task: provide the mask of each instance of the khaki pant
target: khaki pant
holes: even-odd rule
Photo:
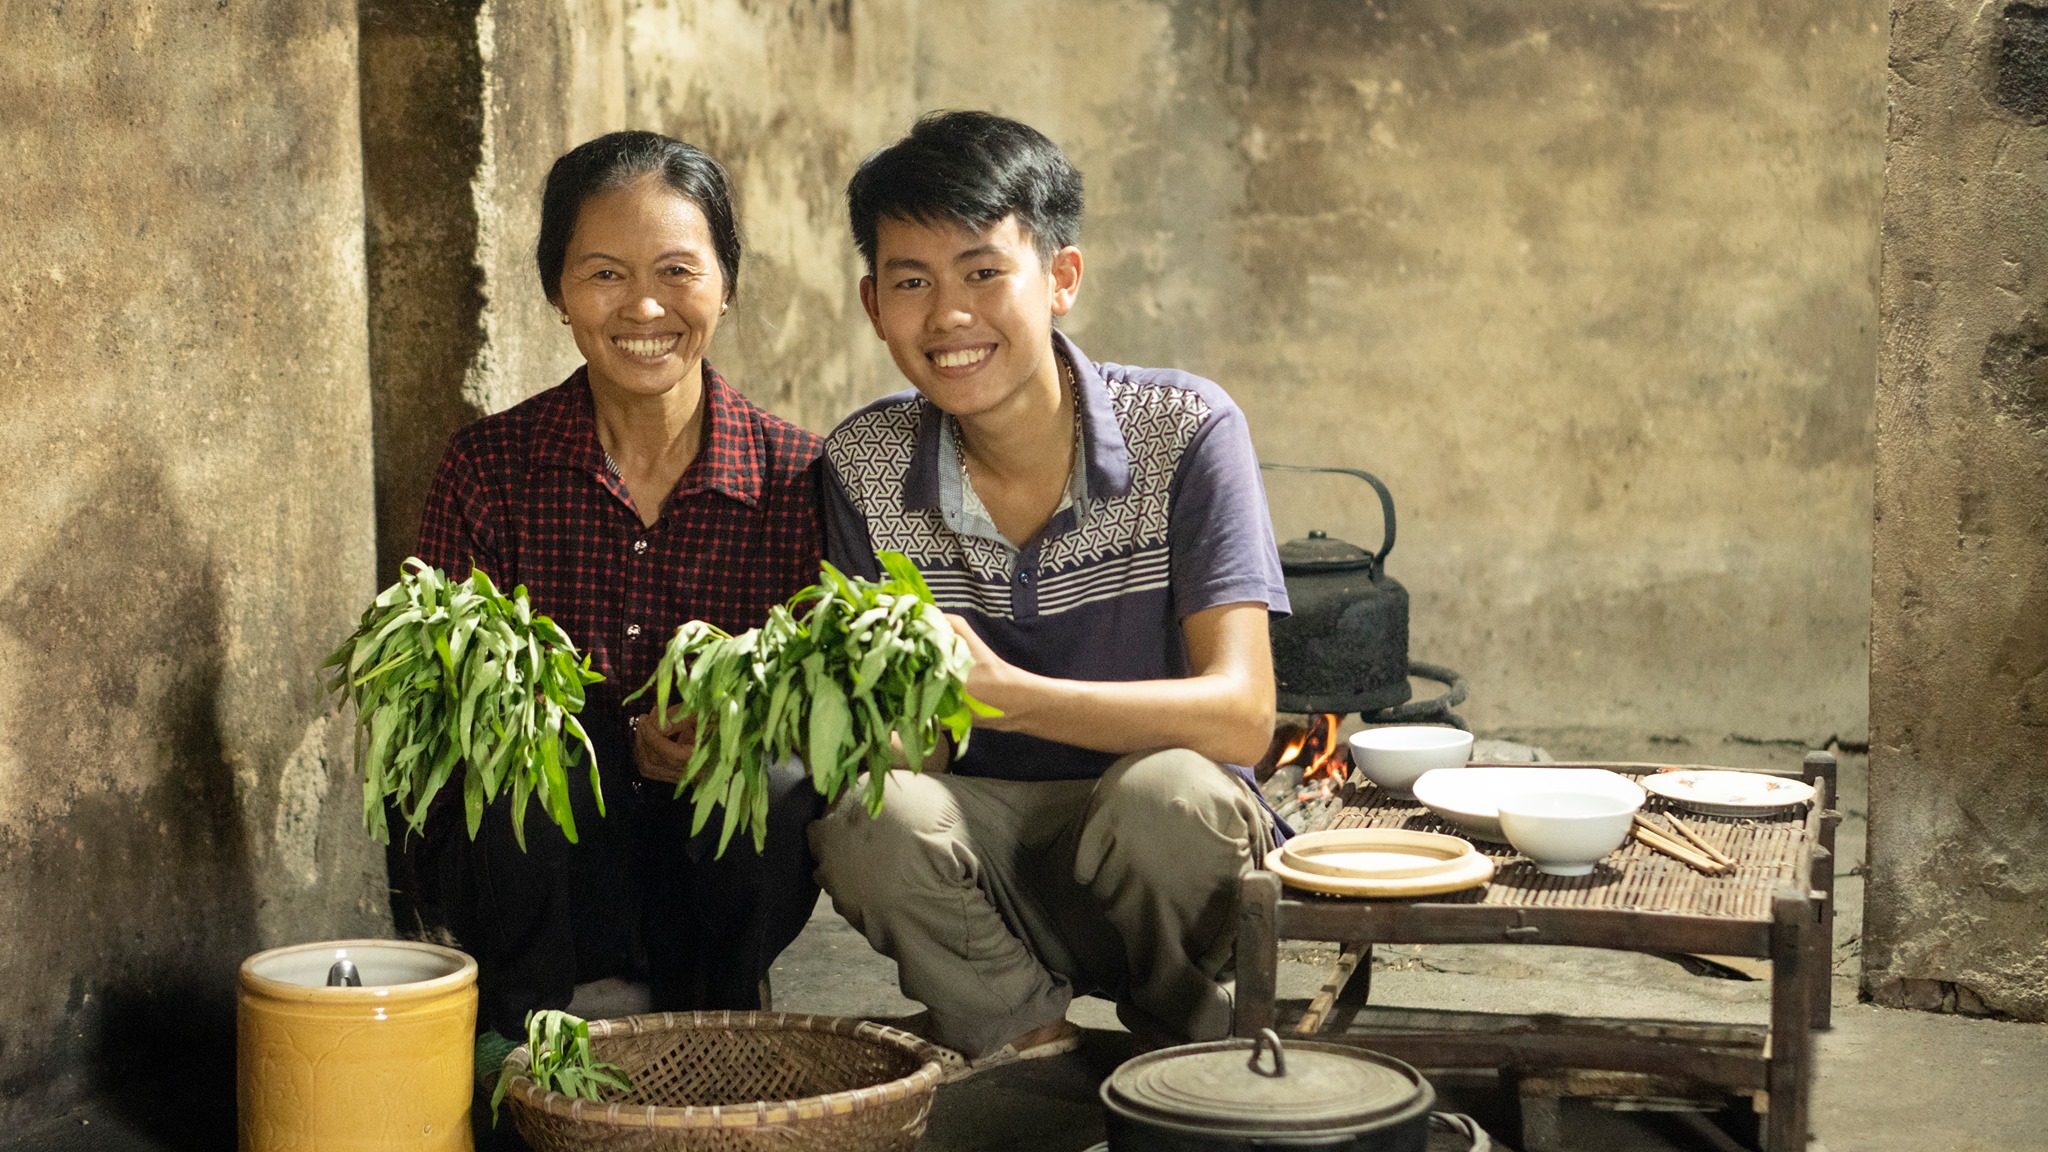
[[[1214,1039],[1229,1034],[1232,1006],[1232,957],[1240,876],[1271,846],[1266,814],[1243,781],[1195,752],[1177,749],[1125,756],[1098,780],[1033,782],[891,772],[881,815],[871,819],[853,791],[809,830],[820,882],[841,914],[898,965],[901,990],[930,1008],[933,1039],[974,1058],[1064,1015],[1073,994],[1095,992],[1113,997],[1127,1026],[1167,1038]]]

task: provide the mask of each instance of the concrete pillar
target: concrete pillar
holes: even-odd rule
[[[2048,823],[2048,7],[2029,3],[1893,0],[1890,60],[1890,119],[1884,216],[1871,686],[1870,875],[1866,898],[1864,990],[1880,1004],[2048,1020],[2048,857],[2041,850]]]
[[[373,551],[354,6],[347,0],[250,5],[174,0],[148,5],[37,4],[0,2],[0,165],[8,174],[0,205],[0,397],[0,494],[0,821],[0,1133],[62,1115],[95,1088],[115,1089],[140,1127],[178,1145],[232,1147],[234,976],[241,957],[271,943],[388,932],[382,860],[360,826],[346,721],[331,712],[315,671],[372,593]]]

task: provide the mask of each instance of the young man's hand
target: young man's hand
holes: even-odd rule
[[[967,692],[981,702],[1004,711],[1001,717],[976,717],[975,726],[1001,731],[1016,730],[1017,718],[1015,714],[1021,702],[1016,691],[1018,682],[1025,674],[995,653],[975,631],[969,621],[960,614],[946,613],[947,621],[968,646],[974,662],[966,683]]]
[[[632,748],[636,768],[643,778],[672,785],[680,779],[693,752],[696,727],[696,716],[685,716],[665,729],[658,724],[651,712],[634,718]]]
[[[1184,746],[1220,763],[1256,764],[1271,739],[1275,696],[1265,603],[1243,602],[1215,606],[1193,613],[1181,621],[1192,673],[1185,678],[1145,681],[1080,681],[1041,676],[1007,662],[987,645],[964,617],[948,614],[948,621],[967,643],[976,661],[966,683],[970,694],[1005,713],[1000,717],[974,719],[977,727],[1021,733],[1105,752],[1119,753]]]

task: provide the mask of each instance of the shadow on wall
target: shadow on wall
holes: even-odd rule
[[[222,732],[218,694],[226,659],[221,599],[206,549],[173,507],[161,468],[151,461],[127,469],[83,499],[46,551],[17,566],[26,576],[0,597],[0,625],[37,657],[35,680],[18,684],[0,714],[0,731],[25,771],[17,817],[0,834],[0,921],[16,927],[0,938],[0,1122],[15,1126],[72,1108],[89,1091],[113,1103],[171,1147],[232,1147],[236,968],[255,940],[253,887]]]

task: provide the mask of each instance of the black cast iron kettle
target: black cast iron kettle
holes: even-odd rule
[[[1242,1152],[1254,1149],[1316,1149],[1322,1152],[1424,1152],[1432,1121],[1469,1137],[1471,1152],[1490,1152],[1490,1138],[1468,1117],[1431,1112],[1435,1094],[1428,1082],[1406,1063],[1371,1051],[1328,1043],[1296,1041],[1284,1047],[1276,1032],[1267,1028],[1256,1038],[1177,1046],[1137,1057],[1121,1065],[1098,1090],[1107,1111],[1107,1152]]]
[[[1394,501],[1385,485],[1371,474],[1355,469],[1262,464],[1267,471],[1346,474],[1368,483],[1380,498],[1385,537],[1374,554],[1317,530],[1278,547],[1292,613],[1270,624],[1278,712],[1370,715],[1410,700],[1408,648],[1409,598],[1404,587],[1385,573],[1384,563],[1396,540]]]

